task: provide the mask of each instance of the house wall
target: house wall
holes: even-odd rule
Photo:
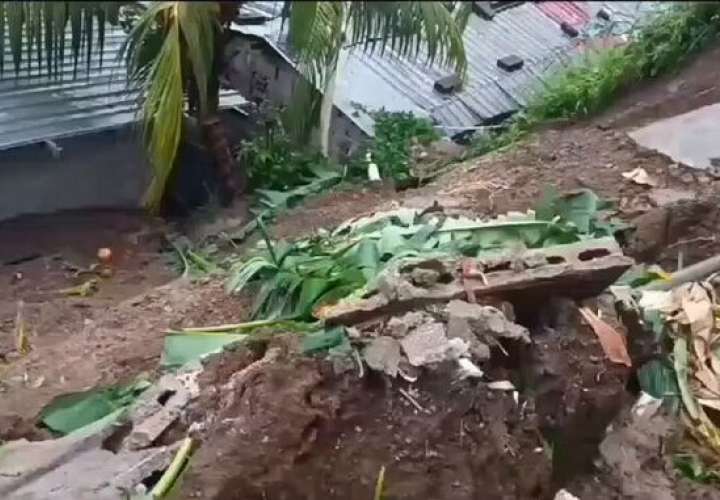
[[[53,158],[50,150],[42,143],[6,151],[0,151],[0,220],[31,213],[48,213],[60,210],[91,208],[135,208],[140,206],[141,198],[149,181],[150,170],[147,165],[141,144],[137,140],[137,133],[129,128],[54,141],[63,149],[59,158]]]
[[[263,41],[256,38],[237,35],[228,45],[226,56],[227,61],[225,75],[227,81],[247,99],[258,104],[268,102],[276,106],[287,106],[291,103],[295,87],[302,77],[290,63],[279,55]],[[337,159],[351,155],[368,136],[344,113],[335,106],[331,123],[330,148],[330,156]]]
[[[138,131],[133,126],[54,141],[62,150],[59,158],[54,158],[48,147],[42,143],[0,152],[0,221],[21,215],[96,208],[129,209],[142,207],[142,199],[151,180],[151,169]],[[170,215],[186,215],[196,208],[212,201],[219,184],[212,160],[198,136],[181,144],[178,154],[177,171],[170,177],[164,207],[165,212]],[[230,140],[236,142],[247,137],[247,132],[233,112],[227,111],[221,113]]]

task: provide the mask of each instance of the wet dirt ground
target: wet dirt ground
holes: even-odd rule
[[[385,466],[388,498],[546,498],[567,482],[589,492],[585,498],[620,498],[612,485],[602,489],[603,479],[580,474],[590,469],[600,435],[624,402],[627,375],[606,363],[592,333],[584,329],[561,339],[539,331],[528,365],[553,367],[544,384],[522,384],[540,379],[511,365],[495,365],[489,373],[496,377],[519,377],[523,397],[536,404],[521,415],[510,394],[492,392],[477,383],[449,387],[441,375],[425,377],[413,388],[427,415],[412,407],[394,386],[372,377],[361,382],[351,376],[333,377],[319,361],[283,353],[282,361],[254,374],[229,406],[217,405],[224,396],[214,388],[260,356],[230,352],[214,381],[208,381],[196,415],[212,413],[225,425],[209,428],[184,487],[187,498],[309,499],[314,498],[370,499],[380,467]],[[0,353],[6,356],[0,388],[0,438],[33,437],[33,420],[44,404],[59,394],[121,381],[156,369],[162,347],[163,330],[173,327],[247,320],[245,301],[225,295],[220,283],[195,284],[175,279],[155,241],[131,237],[157,225],[143,217],[93,214],[91,220],[82,215],[0,224]],[[547,184],[561,191],[585,187],[618,202],[622,215],[631,218],[652,207],[647,188],[629,182],[620,175],[640,166],[660,181],[661,187],[693,191],[699,198],[710,199],[720,191],[720,181],[675,165],[664,156],[636,148],[625,132],[650,120],[720,101],[720,67],[713,63],[720,54],[718,48],[703,55],[679,74],[630,93],[613,108],[594,120],[546,130],[513,149],[468,162],[424,188],[399,194],[384,190],[327,194],[282,217],[273,229],[275,236],[292,238],[356,215],[414,199],[434,197],[451,206],[483,215],[528,208],[536,202]],[[714,239],[720,219],[716,203],[706,202],[701,211],[691,209],[677,231],[668,231],[668,220],[658,216],[647,237],[659,239],[642,257],[673,268],[678,249],[667,247],[680,239],[693,240],[685,256],[687,264],[720,251],[720,242]],[[64,260],[81,268],[91,264],[100,246],[111,247],[117,257],[114,276],[101,282],[98,294],[87,298],[59,296],[53,291],[79,284],[62,266]],[[22,359],[10,355],[18,299],[24,299],[32,351]],[[551,439],[561,444],[550,459],[546,443]],[[41,257],[14,263],[35,254]]]

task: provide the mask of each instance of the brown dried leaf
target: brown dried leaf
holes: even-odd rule
[[[714,396],[720,397],[720,379],[708,369],[704,367],[694,372],[695,377],[710,391],[716,395]]]
[[[586,307],[582,307],[578,310],[591,327],[596,334],[607,357],[610,361],[630,367],[632,363],[628,353],[624,335],[596,316],[591,310]]]

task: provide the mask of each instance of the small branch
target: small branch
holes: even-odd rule
[[[399,390],[400,394],[406,398],[417,410],[423,413],[430,413],[426,409],[419,404],[407,391],[402,388],[399,388]]]

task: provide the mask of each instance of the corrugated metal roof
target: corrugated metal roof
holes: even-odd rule
[[[126,35],[121,29],[108,26],[102,55],[103,63],[101,67],[99,50],[93,50],[89,72],[84,53],[79,60],[77,71],[77,78],[73,78],[73,61],[67,56],[56,77],[47,75],[45,67],[38,71],[36,54],[32,54],[30,72],[23,66],[19,74],[15,75],[8,41],[6,38],[4,59],[5,71],[0,78],[0,150],[52,139],[121,126],[134,120],[137,96],[126,89],[126,72],[123,62],[117,60],[117,55]],[[66,48],[69,53],[70,35],[68,30]]]
[[[89,72],[84,52],[78,64],[76,79],[73,75],[73,64],[71,56],[66,58],[56,77],[48,74],[44,66],[39,72],[35,52],[30,60],[32,67],[31,72],[23,65],[19,74],[15,75],[8,41],[6,38],[4,59],[5,71],[0,78],[0,150],[51,140],[120,127],[136,121],[139,101],[137,93],[130,90],[126,84],[126,68],[123,61],[118,60],[120,48],[126,36],[121,28],[107,25],[101,66],[100,51],[93,50]],[[242,105],[245,101],[237,91],[221,91],[221,108]],[[70,34],[68,30],[66,48],[70,47]]]
[[[335,92],[335,105],[354,119],[363,130],[372,134],[372,118],[358,109],[357,103],[374,110],[382,107],[394,111],[410,111],[433,118],[451,134],[476,126],[513,112],[525,105],[535,90],[541,88],[544,76],[570,61],[581,43],[580,37],[574,40],[563,33],[559,25],[563,20],[580,27],[590,24],[601,7],[611,12],[611,23],[635,22],[639,16],[658,7],[636,5],[659,2],[545,2],[539,4],[527,2],[497,14],[490,22],[475,15],[471,16],[464,35],[468,66],[467,79],[463,89],[448,96],[434,90],[435,81],[449,73],[450,69],[425,64],[426,56],[422,54],[415,60],[403,59],[388,49],[384,55],[363,53],[362,49],[344,52]],[[280,29],[280,19],[263,25],[245,26],[232,25],[234,29],[242,33],[262,37],[290,61],[286,38]],[[524,59],[523,69],[509,73],[497,67],[497,59],[514,54]],[[256,2],[249,2],[245,8],[250,8]]]

